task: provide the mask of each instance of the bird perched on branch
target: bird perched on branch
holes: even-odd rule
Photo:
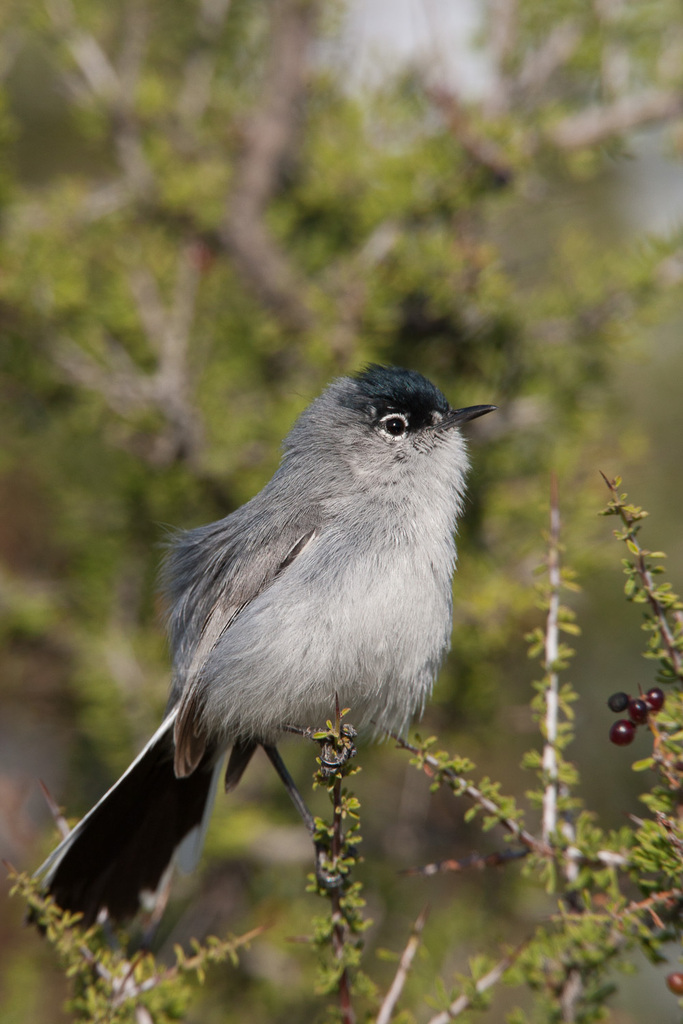
[[[282,775],[285,771],[275,745],[283,732],[317,726],[332,716],[336,701],[350,708],[354,725],[375,731],[402,731],[422,709],[449,645],[452,625],[451,587],[456,555],[454,532],[463,507],[468,460],[460,426],[496,408],[488,404],[454,410],[441,392],[418,372],[373,364],[355,376],[337,378],[301,415],[284,441],[281,464],[268,484],[244,506],[217,522],[175,536],[162,577],[168,599],[173,678],[166,715],[158,730],[124,774],[51,854],[39,870],[47,890],[62,908],[82,913],[86,925],[105,915],[116,921],[133,915],[159,888],[173,862],[189,871],[198,859],[226,751],[230,749],[225,788],[236,786],[256,747],[263,746]]]

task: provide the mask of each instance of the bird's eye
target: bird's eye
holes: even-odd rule
[[[392,413],[383,417],[380,421],[380,425],[385,432],[393,437],[400,437],[408,430],[408,422],[407,417],[401,414]]]

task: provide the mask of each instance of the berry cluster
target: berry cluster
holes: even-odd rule
[[[645,723],[649,714],[658,712],[664,706],[665,696],[660,687],[653,687],[643,696],[633,698],[623,692],[617,692],[608,699],[607,703],[610,710],[616,713],[628,712],[629,717],[617,720],[610,729],[609,737],[612,743],[622,746],[628,745],[633,741],[637,725]]]

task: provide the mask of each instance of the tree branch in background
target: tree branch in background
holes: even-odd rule
[[[559,701],[559,684],[557,666],[559,655],[559,616],[561,580],[559,558],[560,523],[557,478],[553,473],[551,484],[550,529],[548,554],[549,598],[546,624],[544,665],[546,673],[545,702],[545,739],[542,758],[542,768],[546,778],[543,800],[542,821],[542,834],[544,843],[550,844],[557,825],[558,771],[556,745],[558,733]]]
[[[546,86],[553,75],[563,67],[574,54],[582,39],[583,34],[580,25],[573,19],[566,19],[551,28],[542,45],[527,54],[515,79],[513,87],[516,93],[524,99],[533,95],[538,95]]]
[[[270,51],[260,101],[245,127],[243,150],[237,162],[234,181],[221,234],[222,241],[232,256],[240,272],[261,302],[294,331],[304,331],[312,325],[312,314],[306,299],[306,284],[299,276],[272,235],[265,221],[267,207],[276,190],[281,164],[293,141],[307,81],[307,55],[314,31],[318,5],[307,0],[281,0],[274,5]]]
[[[517,43],[518,13],[518,0],[494,0],[489,9],[488,28],[488,46],[494,67],[495,79],[485,103],[486,113],[488,117],[495,117],[505,113],[509,109],[511,96],[509,72],[510,59]]]
[[[206,110],[211,97],[211,89],[214,77],[217,55],[211,44],[222,29],[230,7],[231,0],[201,0],[196,22],[197,46],[187,59],[183,74],[183,83],[176,104],[176,111],[183,128],[191,133]]]
[[[116,339],[108,338],[105,358],[101,361],[66,339],[56,350],[57,363],[72,382],[99,393],[113,412],[125,418],[149,411],[159,413],[165,425],[146,444],[138,437],[135,442],[136,452],[153,465],[167,465],[178,459],[196,465],[202,446],[202,430],[199,416],[191,401],[193,375],[189,362],[189,349],[200,271],[193,243],[186,243],[178,252],[176,279],[170,306],[165,307],[154,278],[146,268],[140,267],[130,274],[129,283],[148,342],[157,359],[157,368],[150,374],[139,368]]]
[[[609,104],[594,106],[563,118],[547,132],[549,140],[562,149],[568,150],[597,145],[612,137],[646,125],[675,119],[683,115],[683,93],[663,90],[651,90],[638,96],[623,97]]]
[[[136,6],[124,20],[120,71],[113,65],[95,37],[78,25],[74,8],[70,0],[50,0],[47,7],[56,32],[65,43],[80,74],[80,80],[72,84],[72,91],[82,100],[86,95],[102,104],[110,120],[116,154],[128,188],[136,198],[149,198],[156,190],[154,175],[145,155],[142,143],[139,121],[135,113],[135,94],[144,52],[147,30],[147,19],[142,8]]]
[[[426,88],[427,94],[441,113],[454,137],[458,140],[467,154],[478,164],[492,171],[497,182],[502,185],[508,184],[513,178],[513,168],[500,146],[472,127],[472,119],[458,98],[452,91],[441,88]]]

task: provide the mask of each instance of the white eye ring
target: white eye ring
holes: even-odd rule
[[[380,419],[379,424],[383,431],[392,438],[400,438],[407,432],[409,423],[408,417],[401,413],[395,412],[387,414]]]

